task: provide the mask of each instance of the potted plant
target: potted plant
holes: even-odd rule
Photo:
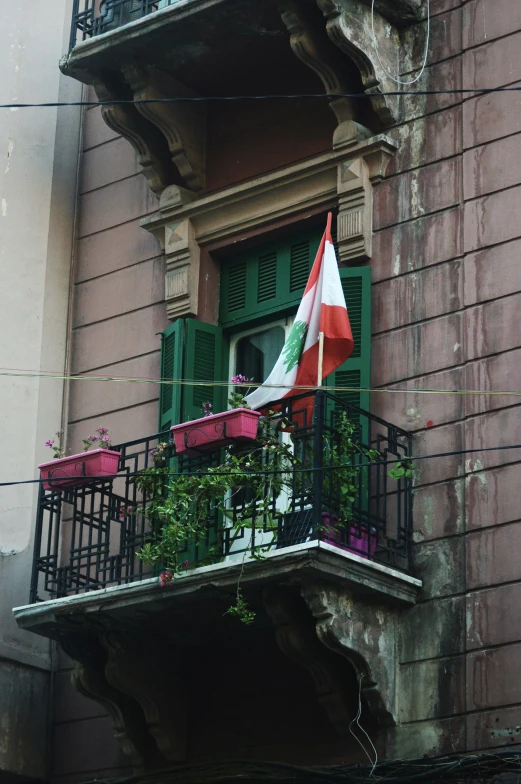
[[[325,444],[325,465],[330,467],[325,470],[324,487],[325,495],[339,499],[339,508],[338,513],[323,512],[322,517],[322,540],[339,548],[366,558],[374,555],[377,543],[377,533],[375,528],[353,518],[353,505],[358,494],[359,483],[365,479],[360,477],[363,468],[360,462],[371,463],[381,458],[380,452],[360,445],[359,440],[353,437],[357,426],[342,412],[337,421],[336,438]]]
[[[84,452],[68,456],[62,448],[63,431],[58,431],[56,435],[58,440],[50,439],[44,444],[54,452],[54,459],[38,465],[45,490],[59,490],[66,487],[77,486],[92,481],[92,477],[104,477],[115,476],[118,472],[120,453],[111,449],[111,444],[108,430],[101,426],[93,434],[82,440],[84,445]],[[98,448],[89,451],[92,446],[99,444]]]
[[[134,480],[138,488],[149,501],[143,512],[151,527],[149,541],[145,543],[138,555],[145,563],[159,566],[162,570],[159,583],[163,586],[188,568],[187,549],[199,546],[197,566],[220,561],[233,550],[234,542],[248,536],[270,538],[267,549],[276,541],[281,513],[274,507],[273,498],[277,498],[283,490],[291,491],[292,468],[302,463],[293,453],[291,444],[278,437],[278,417],[263,416],[261,420],[257,416],[255,438],[251,444],[229,444],[224,447],[222,463],[190,472],[172,475],[169,466],[168,444],[153,451],[154,467],[145,470]],[[239,579],[236,601],[229,611],[246,623],[252,623],[254,614],[248,607],[241,593]],[[210,538],[208,529],[208,520],[216,521]],[[243,559],[250,551],[247,543],[241,550]],[[260,552],[265,546],[256,547],[253,556],[262,557]],[[200,550],[206,551],[206,556],[201,559]]]
[[[248,441],[256,438],[260,413],[249,408],[241,392],[233,392],[228,401],[231,407],[229,410],[216,414],[212,413],[212,403],[203,403],[203,417],[173,426],[171,430],[175,445],[176,453],[192,457],[201,451],[211,450],[229,445],[236,441]],[[248,379],[240,374],[231,378],[231,383],[237,385],[247,383]]]

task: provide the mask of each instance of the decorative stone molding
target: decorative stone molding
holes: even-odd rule
[[[336,95],[350,92],[344,77],[341,65],[330,50],[331,45],[323,29],[318,28],[310,16],[309,9],[294,0],[279,0],[279,10],[282,19],[290,33],[290,44],[293,51],[298,58],[318,75],[322,82],[326,93]],[[335,98],[329,102],[339,124],[354,120],[357,108],[351,98]],[[353,138],[366,138],[372,134],[368,129],[351,121],[350,127],[353,133]]]
[[[136,103],[136,108],[142,116],[160,130],[167,142],[173,162],[179,173],[183,182],[189,190],[196,192],[205,189],[205,154],[206,108],[204,103],[154,103]],[[126,79],[133,91],[135,100],[163,99],[177,97],[195,97],[195,93],[164,73],[150,67],[141,67],[135,62],[124,65],[122,69]]]
[[[397,723],[397,702],[396,685],[397,673],[396,656],[399,627],[398,611],[386,604],[372,600],[363,600],[348,588],[329,585],[312,584],[303,587],[301,593],[316,620],[317,635],[325,646],[347,658],[353,666],[361,682],[361,692],[373,714],[382,726],[391,726]]]
[[[339,135],[338,143],[332,152],[287,167],[278,171],[201,198],[179,186],[171,186],[162,193],[158,212],[142,220],[141,226],[155,234],[165,252],[167,265],[166,292],[168,315],[172,319],[182,315],[197,315],[200,268],[200,246],[220,241],[233,241],[240,233],[272,224],[275,220],[296,215],[310,209],[339,207],[338,233],[340,261],[364,261],[371,257],[372,215],[372,184],[380,181],[390,158],[396,148],[393,142],[383,135],[358,142],[348,130],[344,139],[342,134],[351,121],[347,121],[338,127]]]
[[[375,49],[372,34],[373,25],[371,15],[371,8],[358,0],[316,0],[326,19],[326,28],[331,41],[354,61],[360,72],[365,92],[370,95],[373,108],[385,126],[397,121],[399,117],[399,102],[397,96],[381,95],[383,93],[396,91],[396,86],[387,76],[385,71],[395,74],[399,63],[400,41],[399,30],[379,13],[375,13],[374,18],[375,37],[378,43],[378,55]]]
[[[373,197],[372,188],[369,176],[369,168],[362,157],[338,165],[338,189],[339,209],[337,221],[337,237],[339,261],[344,262],[361,261],[372,257],[372,229]]]
[[[113,130],[128,140],[136,152],[139,164],[152,192],[159,196],[170,183],[175,180],[175,171],[173,165],[157,152],[162,146],[160,131],[140,116],[134,105],[114,104],[101,107],[102,117],[106,124]],[[120,98],[119,94],[98,78],[88,80],[93,86],[100,101],[114,101]]]
[[[195,240],[193,227],[190,219],[185,219],[179,222],[168,223],[164,228],[164,247],[166,262],[165,289],[165,297],[168,317],[172,320],[180,316],[197,315],[200,271],[200,248]]]
[[[282,652],[290,658],[302,664],[310,673],[313,679],[319,700],[332,724],[341,735],[348,731],[353,715],[347,695],[346,679],[339,670],[337,664],[318,639],[313,623],[310,627],[305,607],[300,598],[280,589],[267,589],[263,594],[264,605],[275,626],[277,643]]]
[[[141,706],[144,718],[150,734],[154,739],[161,754],[167,760],[177,762],[184,761],[186,754],[186,714],[184,709],[181,683],[182,677],[181,668],[175,657],[175,650],[168,648],[162,654],[163,642],[159,637],[154,645],[150,639],[144,640],[134,635],[124,635],[107,632],[101,635],[101,642],[108,654],[105,675],[108,682],[121,693],[134,699]]]
[[[145,723],[137,705],[134,701],[111,686],[105,676],[106,655],[96,638],[79,633],[77,629],[67,629],[61,624],[60,645],[74,663],[71,678],[74,688],[85,697],[94,700],[104,707],[112,722],[115,737],[135,768],[140,771],[151,758],[151,746]]]

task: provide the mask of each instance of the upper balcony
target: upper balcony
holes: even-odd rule
[[[385,73],[395,73],[401,53],[423,43],[422,5],[419,0],[378,0],[373,18],[369,0],[124,0],[75,0],[69,50],[60,63],[63,73],[93,87],[100,101],[106,102],[102,112],[105,122],[133,145],[151,190],[160,197],[169,186],[180,186],[193,196],[213,192],[297,161],[313,158],[339,144],[355,143],[381,133],[399,119],[400,107],[394,84]],[[252,96],[325,94],[335,96],[327,100],[251,100]],[[367,92],[368,101],[351,99],[346,94]],[[373,28],[380,43],[377,57],[373,40]],[[220,97],[242,99],[238,102],[212,100]]]

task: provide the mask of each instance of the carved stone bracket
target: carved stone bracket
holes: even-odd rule
[[[378,47],[377,54],[373,38],[373,23],[370,7],[357,0],[316,0],[327,21],[327,31],[331,41],[351,58],[359,69],[365,91],[370,96],[373,107],[383,124],[388,125],[397,121],[399,116],[398,96],[381,95],[383,93],[396,91],[396,86],[388,77],[384,71],[395,75],[399,61],[400,41],[398,29],[379,13],[374,14],[374,34]]]
[[[396,693],[398,616],[397,610],[374,600],[362,600],[360,596],[355,597],[347,587],[316,585],[303,586],[302,595],[316,620],[317,635],[325,646],[347,658],[353,666],[361,682],[361,691],[371,711],[382,726],[391,726],[397,723],[397,697]]]
[[[73,686],[82,695],[97,702],[105,708],[112,722],[115,736],[123,751],[130,759],[136,770],[141,770],[156,759],[158,755],[139,707],[132,699],[109,684],[105,676],[106,654],[98,640],[91,636],[84,635],[74,629],[60,635],[60,645],[72,660],[74,665],[71,676]]]
[[[184,183],[189,190],[196,192],[205,189],[205,137],[206,109],[204,103],[168,103],[154,102],[135,104],[141,115],[160,130],[167,142],[173,161]],[[132,89],[136,100],[162,99],[180,97],[195,97],[194,93],[167,75],[155,69],[142,67],[133,62],[123,66],[123,72]]]
[[[115,689],[135,699],[142,709],[149,732],[155,739],[158,749],[166,760],[181,762],[186,756],[186,717],[180,679],[180,669],[175,660],[175,651],[169,650],[167,656],[158,654],[158,645],[153,645],[150,639],[144,643],[134,635],[125,635],[108,632],[101,635],[101,641],[108,654],[105,674],[108,681]]]
[[[330,49],[331,45],[324,30],[318,29],[315,20],[311,18],[309,8],[305,7],[296,0],[279,0],[279,10],[282,19],[290,33],[290,45],[296,56],[319,76],[328,94],[337,95],[349,92],[341,65]],[[350,127],[353,133],[353,138],[365,138],[371,135],[370,131],[366,128],[353,122],[357,108],[351,98],[335,98],[330,101],[330,106],[337,118],[338,123],[350,122]]]
[[[105,123],[113,130],[128,140],[138,155],[138,162],[152,192],[159,196],[167,186],[176,180],[175,169],[171,162],[161,156],[158,152],[164,144],[159,130],[149,123],[139,114],[134,106],[125,104],[115,104],[102,107],[101,112]],[[114,101],[119,99],[120,95],[100,79],[96,78],[89,80],[96,92],[99,101]]]
[[[342,678],[342,674],[337,664],[319,640],[307,614],[301,599],[281,590],[269,589],[264,592],[263,600],[267,612],[275,625],[277,643],[282,652],[290,658],[302,664],[310,673],[313,679],[319,700],[325,710],[332,725],[342,734],[348,731],[353,717],[352,701],[348,698],[346,678]]]

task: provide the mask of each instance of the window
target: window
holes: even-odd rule
[[[258,380],[265,380],[280,350],[288,328],[299,304],[320,239],[317,232],[299,236],[292,241],[263,246],[223,263],[221,282],[220,325],[211,325],[192,319],[179,319],[170,325],[162,335],[161,375],[163,379],[225,382],[237,372]],[[369,393],[357,391],[370,386],[371,292],[371,267],[352,267],[339,269],[355,342],[353,354],[346,362],[325,380],[326,387],[350,387],[354,391],[340,391],[335,393],[347,402],[367,410],[369,406]],[[159,428],[164,430],[177,423],[200,417],[202,402],[211,401],[215,412],[226,409],[227,388],[223,386],[174,385],[161,385]]]

